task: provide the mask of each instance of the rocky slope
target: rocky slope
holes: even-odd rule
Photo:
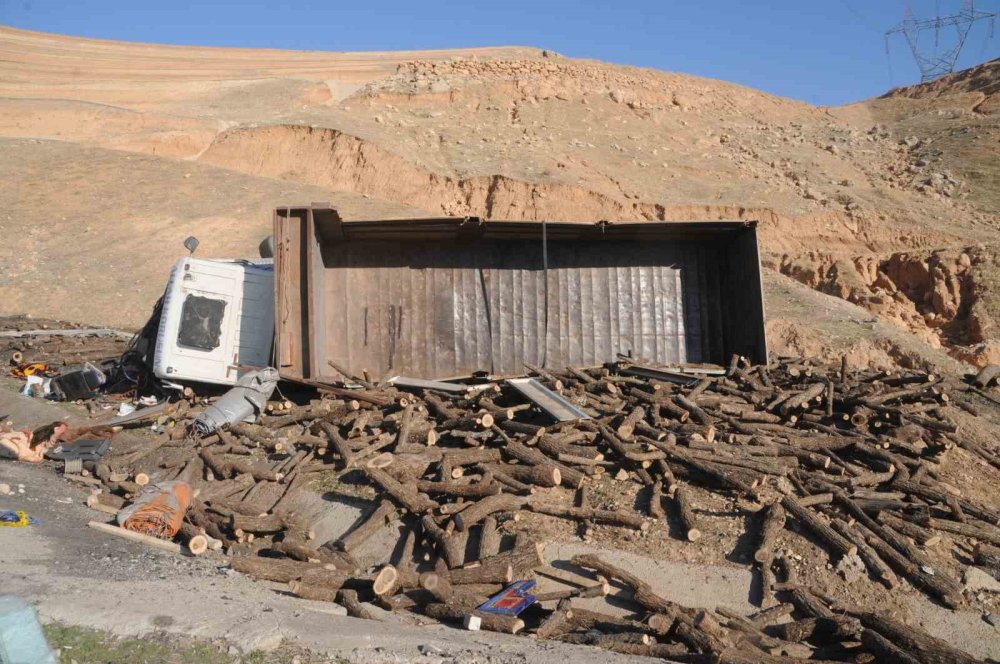
[[[994,100],[1000,67],[996,61],[925,86],[896,90],[885,97],[840,108],[821,108],[715,80],[567,58],[529,48],[354,54],[174,47],[79,39],[0,28],[0,148],[4,173],[5,227],[27,241],[1,249],[0,302],[5,309],[127,324],[139,323],[176,253],[172,246],[195,228],[214,253],[244,252],[268,232],[268,206],[330,199],[363,216],[397,216],[412,211],[503,218],[643,219],[758,218],[768,266],[813,288],[849,300],[961,359],[981,362],[1000,352],[996,288],[1000,161]],[[38,293],[39,273],[25,266],[56,268],[63,283],[57,293]],[[65,237],[83,224],[99,242],[67,252]],[[153,237],[167,246],[149,255]],[[101,273],[101,289],[84,286]]]

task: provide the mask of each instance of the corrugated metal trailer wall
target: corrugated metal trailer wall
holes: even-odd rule
[[[359,374],[364,370],[379,378],[392,374],[431,378],[467,375],[480,370],[503,375],[523,373],[525,363],[541,366],[589,366],[615,360],[620,352],[657,363],[725,363],[733,352],[759,362],[767,360],[755,224],[746,222],[600,223],[489,221],[453,218],[391,221],[342,221],[333,209],[280,208],[275,214],[277,348],[279,368],[285,376],[320,379],[339,375],[328,366],[330,360]]]

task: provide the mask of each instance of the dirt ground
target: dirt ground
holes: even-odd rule
[[[224,557],[210,554],[200,558],[178,557],[112,538],[87,528],[86,522],[109,518],[84,506],[86,491],[60,478],[56,468],[0,461],[0,480],[16,488],[12,496],[0,496],[0,509],[23,509],[41,521],[36,527],[1,531],[0,563],[5,571],[5,591],[21,595],[36,605],[44,622],[107,631],[124,636],[155,634],[188,635],[227,646],[226,653],[244,657],[281,648],[353,662],[546,662],[570,656],[579,661],[639,661],[590,648],[453,629],[372,608],[383,622],[349,619],[338,605],[297,599],[280,585],[254,582],[230,571]],[[578,553],[595,552],[642,575],[663,597],[689,607],[726,607],[748,615],[757,608],[760,580],[751,570],[751,538],[760,504],[690,488],[703,536],[697,543],[685,542],[665,522],[655,522],[645,534],[597,525],[583,541],[574,523],[538,514],[525,514],[517,529],[538,533],[547,544],[544,557],[558,567]],[[847,601],[910,621],[979,657],[1000,658],[1000,631],[991,623],[1000,612],[1000,595],[987,591],[967,591],[960,610],[947,611],[906,584],[892,594],[866,576],[830,566],[826,553],[805,533],[784,530],[777,545],[804,583]],[[319,542],[334,539],[354,526],[361,514],[357,501],[371,491],[347,474],[335,482],[319,479],[297,513],[309,515]],[[27,428],[58,419],[77,420],[86,414],[82,406],[54,404],[16,394],[17,380],[0,379],[0,416]],[[992,505],[1000,473],[955,448],[939,467],[940,479],[960,488],[966,497]],[[632,483],[620,484],[609,479],[595,484],[592,502],[608,510],[644,505],[648,497]],[[1000,408],[980,399],[980,418],[958,418],[964,434],[983,444],[991,445],[1000,425]],[[953,573],[971,554],[964,542],[947,537],[924,551],[935,567]],[[388,528],[356,554],[364,565],[382,560],[399,535]],[[629,614],[626,590],[615,589],[610,597],[587,600],[589,607],[620,615]],[[140,429],[118,435],[113,444],[125,451],[151,434]]]

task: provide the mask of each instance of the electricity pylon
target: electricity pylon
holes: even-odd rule
[[[961,11],[948,16],[938,16],[932,19],[915,19],[908,2],[905,9],[904,21],[885,33],[887,55],[889,50],[889,40],[893,35],[902,34],[905,38],[921,72],[921,82],[926,82],[953,72],[959,55],[965,43],[973,24],[983,20],[990,20],[990,36],[992,37],[996,13],[978,10],[974,6],[974,0],[964,0]],[[934,49],[929,54],[921,45],[920,36],[929,31],[934,32]],[[945,35],[947,45],[942,50],[942,32],[952,33],[948,28],[955,28],[952,36]]]

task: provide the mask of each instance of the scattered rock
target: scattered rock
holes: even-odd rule
[[[866,570],[864,563],[858,555],[851,555],[843,556],[838,562],[835,569],[847,583],[852,584],[865,576]]]
[[[970,567],[965,570],[964,577],[966,592],[975,592],[982,591],[1000,593],[1000,582],[990,574],[979,568],[975,567]]]

